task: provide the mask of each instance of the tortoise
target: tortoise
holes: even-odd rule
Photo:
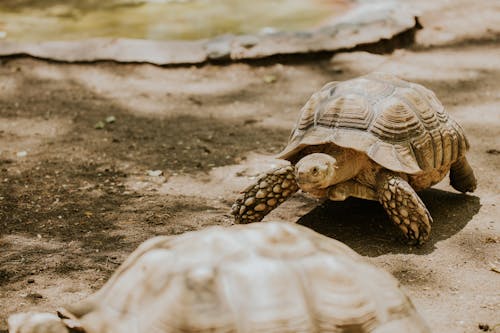
[[[291,164],[269,171],[243,191],[231,208],[237,223],[258,222],[299,189],[316,197],[339,201],[352,197],[379,201],[393,222],[399,227],[409,244],[422,244],[429,238],[432,218],[416,191],[426,189],[439,182],[450,172],[450,185],[460,192],[473,192],[476,187],[476,179],[465,155],[469,145],[463,130],[458,123],[449,116],[433,92],[419,84],[408,82],[390,74],[376,72],[342,82],[329,82],[313,95],[301,110],[300,116],[285,148],[277,157],[291,162]]]
[[[305,227],[286,222],[271,222],[227,227],[215,226],[175,236],[158,236],[147,241],[137,248],[99,291],[77,304],[60,309],[57,315],[49,313],[19,313],[8,317],[9,333],[66,333],[71,332],[106,333],[231,332],[236,333],[265,332],[360,332],[407,332],[420,333],[429,332],[428,327],[394,277],[387,272],[376,267],[342,243],[317,233]]]

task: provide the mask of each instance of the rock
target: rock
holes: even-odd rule
[[[98,121],[94,126],[95,129],[103,129],[105,127],[105,123],[102,121]]]
[[[266,75],[265,77],[264,75],[263,81],[266,83],[273,83],[277,81],[277,77],[274,75]]]
[[[148,170],[147,172],[148,176],[154,177],[158,177],[162,175],[163,173],[163,171],[161,170]]]
[[[234,38],[233,35],[223,35],[208,42],[205,46],[206,51],[208,59],[215,60],[221,60],[230,59],[231,49],[231,44]]]
[[[245,35],[243,36],[239,36],[237,39],[238,43],[243,47],[246,48],[250,48],[254,46],[259,43],[259,39],[257,36],[249,35]]]

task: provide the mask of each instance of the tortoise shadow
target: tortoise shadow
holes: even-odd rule
[[[463,229],[479,210],[481,206],[479,197],[434,189],[428,189],[418,193],[430,212],[434,220],[430,237],[426,243],[420,247],[414,247],[403,243],[399,229],[391,223],[381,205],[377,202],[351,198],[342,202],[326,201],[299,219],[296,223],[310,228],[322,234],[343,242],[362,255],[373,257],[388,253],[402,253],[427,254],[433,252],[436,242],[449,238]]]

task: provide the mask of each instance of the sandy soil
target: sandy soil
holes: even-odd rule
[[[237,193],[257,175],[279,162],[271,156],[283,147],[300,109],[311,93],[328,81],[346,79],[375,70],[391,72],[420,83],[435,91],[452,116],[463,125],[471,144],[469,158],[479,180],[477,192],[463,196],[451,189],[447,180],[420,194],[435,219],[431,239],[421,248],[408,247],[397,242],[395,234],[379,204],[367,201],[319,202],[299,193],[266,218],[297,222],[344,242],[379,266],[393,273],[407,289],[418,309],[436,332],[475,332],[500,330],[500,199],[500,64],[499,27],[494,27],[491,19],[500,15],[499,6],[487,0],[469,4],[465,1],[426,1],[422,17],[423,29],[414,48],[387,55],[360,53],[339,54],[328,60],[259,66],[244,64],[182,68],[163,68],[145,64],[58,64],[26,58],[5,60],[0,67],[0,330],[6,329],[5,318],[12,312],[38,309],[51,311],[62,304],[80,299],[100,287],[127,255],[143,240],[159,234],[176,234],[214,224],[230,225],[229,208]],[[148,170],[162,170],[161,176],[148,175]],[[104,121],[104,129],[95,128],[98,121]],[[108,116],[115,116],[115,122],[105,123]]]

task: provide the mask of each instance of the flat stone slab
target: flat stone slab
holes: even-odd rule
[[[118,38],[119,39],[99,38],[74,41],[49,41],[32,43],[9,41],[0,41],[0,57],[25,55],[39,58],[65,62],[84,62],[105,61],[150,63],[160,65],[198,64],[210,61],[238,61],[267,58],[278,55],[288,55],[343,51],[391,39],[406,32],[414,32],[419,26],[415,13],[403,5],[388,0],[364,2],[356,5],[350,11],[339,17],[335,17],[326,25],[311,31],[297,32],[276,32],[254,35],[223,35],[215,38],[192,41],[161,41]]]

